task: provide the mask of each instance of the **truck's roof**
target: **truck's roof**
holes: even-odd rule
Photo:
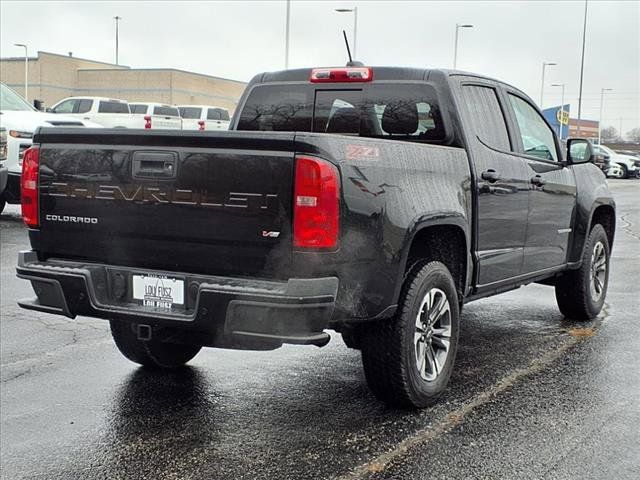
[[[155,102],[139,102],[133,101],[135,102],[129,102],[131,106],[132,105],[142,105],[154,107],[159,106],[159,107],[178,108],[177,106],[172,106],[172,105]]]
[[[77,99],[96,100],[123,103],[127,103],[127,101],[125,100],[106,97],[92,96],[73,96],[71,97],[67,97],[62,100]]]
[[[211,105],[177,105],[177,108],[206,108],[204,109],[212,108],[226,110],[228,111],[228,109],[224,107],[217,106]]]
[[[474,73],[463,71],[438,68],[423,68],[401,67],[379,66],[370,66],[373,72],[373,81],[382,80],[417,81],[430,79],[434,73],[443,76],[463,75],[486,79],[495,82],[506,84],[505,82],[486,76]],[[307,68],[284,70],[272,72],[264,72],[256,75],[251,81],[251,83],[290,82],[308,82],[313,68]],[[343,69],[348,67],[338,67],[317,67],[320,68],[330,68]]]

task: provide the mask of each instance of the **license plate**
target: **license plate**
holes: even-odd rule
[[[143,306],[152,308],[171,309],[173,305],[184,305],[184,281],[180,279],[159,275],[133,275],[133,299],[141,301]]]

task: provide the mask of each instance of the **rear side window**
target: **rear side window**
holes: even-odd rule
[[[178,117],[179,115],[178,109],[173,107],[161,106],[155,106],[154,109],[153,114],[155,115],[166,116],[171,116]]]
[[[145,114],[147,113],[148,105],[130,104],[130,109],[131,113],[136,114]]]
[[[308,85],[268,85],[256,87],[249,96],[241,114],[238,125],[238,130],[307,131],[425,142],[445,140],[445,131],[435,91],[429,84],[373,84],[362,89],[316,89]]]
[[[90,111],[92,107],[93,101],[89,99],[83,99],[78,102],[77,107],[76,113],[86,113]]]
[[[130,113],[128,104],[123,102],[101,101],[99,102],[98,113]]]
[[[494,148],[507,151],[511,150],[511,148],[504,116],[500,107],[495,89],[490,87],[471,85],[464,85],[462,89],[464,102],[469,112],[473,125],[474,133],[486,144]]]
[[[200,119],[202,110],[201,108],[193,107],[179,107],[179,112],[181,117],[187,119]]]
[[[229,115],[227,110],[220,108],[210,108],[207,112],[207,119],[210,120],[224,120],[228,121],[229,119]]]

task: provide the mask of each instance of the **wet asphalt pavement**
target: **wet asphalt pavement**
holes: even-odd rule
[[[597,320],[583,325],[564,320],[556,306],[552,287],[534,285],[465,306],[457,366],[448,391],[436,406],[420,412],[393,410],[375,400],[366,385],[358,352],[346,348],[337,333],[326,348],[287,346],[272,352],[248,352],[205,349],[186,368],[170,373],[148,372],[125,360],[113,345],[106,322],[84,318],[71,319],[18,309],[16,299],[33,295],[28,283],[15,278],[16,253],[29,245],[15,206],[8,206],[1,218],[0,358],[1,366],[0,476],[4,479],[366,479],[471,478],[640,479],[640,344],[638,302],[640,279],[640,181],[609,181],[618,205],[617,229],[606,309]]]

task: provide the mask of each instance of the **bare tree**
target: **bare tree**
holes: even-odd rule
[[[619,135],[617,130],[613,126],[609,126],[602,129],[601,133],[601,137],[603,142],[611,142],[619,140]]]
[[[626,136],[627,140],[634,142],[640,143],[640,127],[635,127],[626,133]]]

